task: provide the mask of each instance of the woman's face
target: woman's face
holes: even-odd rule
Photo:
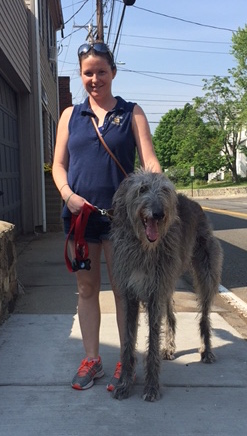
[[[89,95],[96,99],[100,99],[111,95],[111,87],[112,81],[116,74],[116,69],[113,70],[106,59],[100,56],[94,56],[90,55],[86,58],[81,60],[81,76],[83,84],[85,89]]]

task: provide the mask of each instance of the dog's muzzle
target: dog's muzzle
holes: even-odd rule
[[[165,216],[163,211],[161,212],[154,212],[152,216],[153,217],[144,217],[143,219],[143,223],[145,230],[146,236],[149,241],[150,242],[154,242],[158,239],[159,235],[159,233],[158,222],[165,218],[163,217]]]

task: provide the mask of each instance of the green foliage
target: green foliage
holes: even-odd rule
[[[190,170],[187,169],[189,168],[177,168],[176,166],[173,166],[169,167],[165,172],[166,175],[177,187],[181,185],[182,186],[186,186],[190,183],[191,179],[190,174]]]
[[[233,34],[232,39],[232,53],[237,61],[237,67],[233,69],[234,78],[238,81],[241,88],[247,89],[247,24],[243,29],[239,28],[237,32]]]
[[[160,163],[163,169],[171,167],[173,157],[177,152],[178,144],[174,140],[173,133],[173,129],[176,125],[180,123],[182,115],[182,109],[175,109],[170,111],[162,117],[160,123],[156,129],[153,137],[153,141],[156,153]]]
[[[169,177],[175,182],[180,179],[186,184],[190,179],[190,170],[191,166],[195,166],[195,173],[196,177],[203,179],[207,178],[207,173],[215,171],[221,166],[221,159],[219,155],[219,148],[217,140],[217,131],[209,128],[198,115],[193,106],[187,103],[184,108],[172,110],[162,117],[161,121],[155,132],[153,139],[156,153],[161,164],[163,170],[169,169]]]
[[[50,163],[44,163],[44,172],[47,173],[52,173],[52,164]]]
[[[195,100],[195,107],[202,118],[203,117],[209,124],[209,125],[217,131],[218,143],[220,147],[220,151],[224,158],[226,168],[232,172],[233,178],[236,182],[238,178],[236,167],[237,151],[240,147],[241,141],[241,136],[244,126],[241,108],[242,92],[233,82],[229,77],[223,77],[215,76],[209,80],[205,79],[204,89],[205,93],[204,97],[197,97]]]
[[[135,157],[135,161],[134,168],[136,169],[140,168],[141,165],[139,157],[137,150],[136,149]]]
[[[237,66],[230,71],[235,81],[236,86],[237,86],[243,91],[242,96],[240,101],[241,109],[241,114],[243,123],[247,124],[247,24],[243,29],[239,28],[237,32],[233,34],[232,39],[232,53],[237,61]]]

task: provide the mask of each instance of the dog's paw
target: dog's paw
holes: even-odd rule
[[[131,388],[131,385],[126,385],[125,383],[121,383],[116,386],[112,394],[113,398],[120,400],[125,399],[126,399],[129,397]]]
[[[161,351],[161,359],[164,360],[174,360],[175,358],[174,352],[173,350],[163,349]]]
[[[208,363],[210,364],[215,362],[216,360],[215,355],[210,351],[206,351],[206,350],[202,352],[201,353],[201,361],[204,363]]]
[[[159,388],[149,387],[148,387],[144,389],[144,392],[142,397],[144,401],[153,402],[160,399],[160,393]]]

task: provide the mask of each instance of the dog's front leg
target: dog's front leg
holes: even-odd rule
[[[148,305],[149,325],[149,345],[147,357],[146,362],[146,369],[145,384],[143,396],[143,400],[152,402],[160,398],[159,382],[160,364],[161,360],[160,355],[160,338],[161,322],[162,316],[160,307],[159,307],[157,295],[153,295]]]
[[[176,357],[174,356],[175,350],[175,337],[176,323],[176,319],[173,310],[173,302],[172,297],[167,298],[166,307],[165,328],[165,347],[163,347],[161,351],[161,355],[162,359],[167,360],[172,360]]]
[[[139,301],[135,299],[129,299],[127,296],[125,299],[125,332],[124,345],[122,355],[122,369],[120,378],[118,383],[113,393],[113,397],[120,400],[123,399],[128,398],[133,384],[134,378],[134,372],[136,359],[135,354],[135,350],[137,333],[138,323],[139,305]]]

